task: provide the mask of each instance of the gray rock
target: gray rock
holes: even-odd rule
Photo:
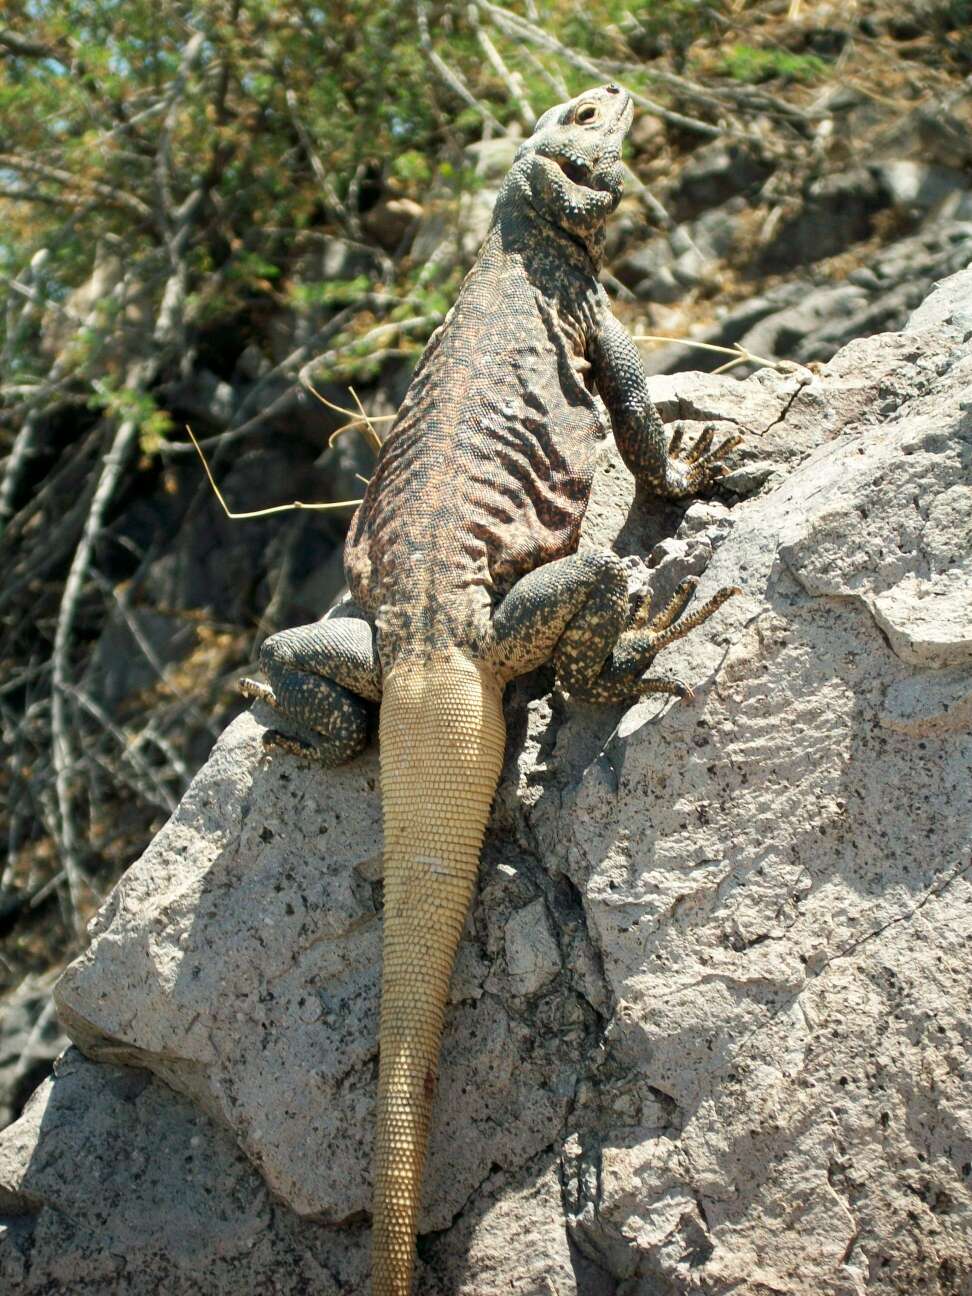
[[[515,993],[534,994],[556,976],[561,967],[560,951],[548,920],[544,899],[538,898],[513,914],[507,924],[505,934],[506,965]]]
[[[509,750],[447,1030],[423,1224],[423,1293],[491,1292],[858,1296],[964,1292],[972,1265],[972,1107],[967,1080],[972,950],[972,671],[959,610],[972,605],[968,491],[972,270],[945,283],[904,332],[857,341],[808,382],[766,371],[741,383],[713,374],[662,382],[669,416],[723,416],[787,469],[785,481],[724,511],[693,503],[684,535],[653,552],[662,570],[713,551],[696,599],[736,582],[745,592],[656,663],[697,687],[692,706],[650,696],[627,710],[563,705],[544,672],[511,690]],[[92,947],[65,973],[56,993],[66,1027],[91,1057],[143,1065],[206,1108],[302,1222],[247,1185],[232,1200],[257,1200],[263,1247],[294,1248],[326,1223],[328,1272],[350,1283],[367,1268],[368,1136],[371,1127],[379,917],[373,880],[379,841],[375,754],[329,774],[259,748],[266,717],[256,710],[230,727],[171,821],[94,920]],[[166,1218],[157,1257],[143,1248],[153,1201],[122,1196],[132,1107],[116,1097],[117,1072],[87,1067],[91,1086],[64,1104],[84,1120],[48,1123],[35,1108],[0,1137],[0,1179],[15,1217],[0,1245],[0,1264],[16,1275],[30,1217],[58,1223],[31,1231],[31,1275],[54,1273],[64,1247],[64,1221],[99,1219],[72,1254],[89,1292],[118,1291],[119,1255],[175,1292]],[[583,543],[651,547],[661,539],[607,446]],[[204,1207],[189,1180],[197,1273],[220,1253],[223,1197]],[[177,1191],[182,1143],[169,1161],[140,1135],[152,1176]],[[250,1186],[224,1132],[208,1131],[219,1172]],[[73,1196],[89,1193],[95,1128],[108,1198],[82,1210]],[[265,1291],[262,1258],[235,1290]]]
[[[714,501],[698,501],[687,509],[677,533],[679,539],[700,534],[705,535],[713,546],[721,542],[732,528],[733,522],[731,511],[724,505]]]
[[[653,274],[638,281],[634,287],[634,295],[640,299],[663,305],[670,304],[680,300],[685,296],[687,288],[686,282],[677,276],[672,265],[662,265]]]
[[[771,166],[751,151],[719,141],[697,147],[688,164],[682,168],[674,201],[680,216],[686,218],[715,207],[736,195],[751,191],[763,183],[772,170]]]
[[[721,207],[706,212],[696,220],[676,227],[667,238],[656,238],[635,248],[619,261],[614,268],[618,281],[634,289],[636,297],[662,304],[671,303],[684,297],[687,291],[704,280],[733,247],[738,233],[738,214],[741,209],[740,200],[733,200]]]
[[[355,1242],[361,1226],[335,1230],[300,1220],[273,1199],[259,1175],[229,1139],[196,1108],[144,1071],[90,1063],[72,1048],[33,1097],[23,1118],[5,1134],[0,1150],[0,1288],[12,1296],[74,1296],[80,1293],[144,1296],[220,1296],[232,1292],[301,1296],[310,1291],[326,1296],[365,1289],[364,1248]]]
[[[167,615],[152,608],[118,604],[108,616],[85,673],[85,686],[109,708],[114,708],[126,698],[157,683],[165,668],[185,658],[197,641],[197,627],[184,616]]]
[[[757,460],[731,472],[720,478],[720,488],[739,496],[746,496],[754,494],[770,481],[775,482],[781,479],[780,465],[773,460]]]
[[[899,159],[875,164],[872,171],[887,196],[890,205],[929,211],[939,206],[953,194],[967,194],[969,189],[968,179],[962,172],[908,159]]]
[[[639,246],[619,261],[614,268],[614,272],[619,280],[627,286],[632,287],[640,282],[649,281],[662,270],[670,266],[672,255],[670,246],[667,238],[656,238]]]
[[[726,257],[732,250],[739,236],[740,224],[739,218],[745,207],[742,199],[730,199],[727,203],[704,212],[690,227],[691,238],[695,246],[703,251],[707,257],[713,260]]]
[[[872,173],[863,167],[851,171],[823,176],[811,184],[798,211],[781,221],[775,235],[761,250],[759,260],[761,268],[769,273],[780,273],[836,255],[869,235],[873,215],[887,204],[887,196]]]
[[[366,231],[387,252],[400,254],[413,240],[424,214],[424,208],[412,199],[405,197],[384,197],[364,214],[362,223]]]
[[[776,359],[788,358],[802,364],[827,361],[852,340],[882,331],[902,329],[911,313],[939,281],[972,263],[972,205],[967,212],[962,205],[968,194],[954,194],[942,204],[940,218],[928,222],[920,231],[879,251],[868,264],[854,268],[845,281],[826,284],[788,282],[727,312],[718,323],[697,333],[697,340],[723,346],[740,344],[756,355]],[[685,369],[712,370],[724,362],[724,356],[672,345],[645,352],[646,366],[652,374],[677,373]]]

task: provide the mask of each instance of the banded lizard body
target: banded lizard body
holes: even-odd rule
[[[380,702],[380,759],[384,825],[384,931],[373,1215],[373,1296],[406,1296],[411,1291],[416,1225],[441,1035],[454,959],[476,880],[480,850],[504,755],[503,689],[508,680],[552,658],[560,685],[578,699],[618,703],[652,691],[690,696],[685,684],[645,673],[656,652],[707,619],[735,589],[723,589],[692,615],[681,617],[696,582],[685,581],[662,612],[629,614],[625,567],[613,552],[575,553],[591,487],[598,442],[606,435],[595,393],[605,402],[621,454],[638,480],[659,496],[684,497],[722,473],[721,459],[738,437],[712,449],[710,432],[684,453],[670,442],[650,401],[641,360],[598,283],[605,225],[622,194],[621,148],[633,114],[628,93],[609,84],[546,112],[520,148],[500,193],[485,244],[453,307],[426,347],[352,524],[344,552],[348,584],[360,613],[278,633],[264,643],[260,661],[270,684],[245,687],[319,735],[313,753],[327,765],[355,757],[368,741],[368,702]],[[276,743],[301,752],[306,744],[276,734]]]

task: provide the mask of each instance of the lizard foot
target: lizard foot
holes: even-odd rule
[[[660,612],[652,617],[650,605],[644,604],[637,609],[627,629],[620,635],[610,657],[594,680],[570,691],[584,700],[602,702],[630,702],[649,693],[668,693],[688,703],[695,697],[692,690],[683,680],[657,678],[647,673],[655,657],[661,650],[689,633],[708,619],[728,599],[741,592],[738,587],[724,587],[698,609],[685,617],[683,613],[698,583],[697,577],[688,577],[680,583],[672,597]]]
[[[713,448],[712,444],[716,430],[713,425],[706,425],[693,445],[683,450],[682,445],[684,430],[680,424],[675,430],[668,447],[665,484],[665,494],[670,498],[679,498],[706,488],[726,473],[727,467],[721,460],[744,439],[740,435],[729,436]]]
[[[270,729],[265,731],[262,738],[264,749],[268,751],[285,751],[302,759],[319,763],[321,758],[320,750],[314,743],[285,734],[279,731]]]
[[[695,697],[695,692],[690,686],[680,679],[666,679],[645,676],[638,682],[638,696],[644,696],[655,693],[660,693],[673,695],[685,703],[691,703]]]
[[[239,681],[238,687],[241,694],[248,699],[265,703],[275,708],[279,705],[271,688],[264,683],[248,678],[244,678]]]
[[[280,750],[327,767],[341,764],[357,755],[366,746],[369,718],[362,702],[330,681],[308,677],[304,690],[312,695],[323,692],[328,705],[319,718],[305,714],[290,717],[299,725],[312,729],[319,736],[309,741],[270,728],[263,733],[263,746],[266,751]],[[250,679],[240,680],[240,691],[246,697],[266,704],[283,713],[285,720],[291,711],[268,684]]]

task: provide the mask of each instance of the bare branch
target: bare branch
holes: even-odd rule
[[[0,153],[0,166],[42,178],[62,186],[68,186],[89,196],[97,196],[110,205],[129,210],[141,220],[151,220],[152,210],[140,199],[125,191],[98,181],[86,179],[72,173],[31,158],[25,158],[17,154]]]
[[[633,73],[647,76],[652,80],[696,102],[724,111],[727,102],[753,110],[800,121],[812,121],[831,115],[823,110],[806,110],[770,94],[761,88],[753,86],[723,85],[704,85],[656,66],[647,67],[642,63],[619,62],[602,62],[602,71],[622,75]]]
[[[168,788],[161,781],[157,773],[137,752],[138,742],[116,725],[106,711],[87,693],[75,685],[70,685],[70,692],[81,708],[94,718],[115,741],[123,757],[129,761],[135,770],[145,780],[145,784],[138,787],[138,791],[145,799],[166,809],[171,813],[176,808],[176,799]]]
[[[30,40],[18,34],[9,28],[5,28],[0,31],[0,45],[14,55],[21,57],[44,59],[59,58],[55,49],[51,46]]]
[[[343,225],[355,235],[360,234],[360,223],[357,217],[339,198],[330,176],[319,155],[308,130],[299,114],[296,94],[292,87],[287,87],[285,94],[285,99],[291,119],[327,204],[335,211]]]
[[[119,425],[111,449],[104,462],[78,546],[71,564],[60,604],[52,654],[52,745],[58,813],[58,842],[67,879],[76,932],[83,939],[84,926],[81,914],[82,887],[88,883],[80,863],[81,842],[74,811],[70,772],[75,759],[74,737],[67,715],[67,701],[70,684],[70,653],[75,618],[94,548],[107,508],[130,452],[137,442],[138,426],[136,420],[126,419]]]
[[[521,121],[527,133],[531,133],[537,116],[529,101],[522,79],[518,73],[508,68],[495,46],[478,22],[478,11],[471,5],[469,12],[475,27],[477,40],[486,55],[488,61],[506,86],[512,100],[517,106]]]
[[[163,223],[170,227],[179,220],[171,190],[171,140],[177,121],[179,107],[185,92],[189,76],[203,46],[204,34],[197,31],[187,43],[179,67],[164,101],[165,115],[159,137],[155,161],[155,177]]]
[[[783,372],[791,372],[805,368],[788,359],[771,359],[759,356],[749,351],[738,342],[728,347],[693,340],[660,335],[634,334],[632,340],[663,344],[674,344],[690,348],[696,348],[733,357],[731,361],[714,372],[722,372],[741,363],[751,363],[758,366],[767,367]]]
[[[424,0],[417,0],[416,9],[420,45],[427,60],[440,77],[459,98],[469,106],[475,109],[492,128],[500,135],[505,135],[505,129],[489,109],[475,97],[459,74],[448,66],[433,48],[429,32],[427,6]]]
[[[598,79],[603,79],[606,74],[604,67],[567,47],[540,27],[488,0],[474,0],[478,9],[490,17],[498,28],[514,39],[525,40],[562,58],[570,64]],[[630,89],[631,98],[646,111],[674,126],[710,137],[748,138],[726,128],[678,113]]]

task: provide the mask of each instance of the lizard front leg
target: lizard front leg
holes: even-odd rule
[[[682,582],[667,605],[652,617],[649,603],[629,614],[626,571],[620,559],[609,550],[572,556],[542,566],[518,582],[497,609],[494,619],[496,669],[505,679],[524,672],[552,657],[559,683],[576,700],[606,703],[622,703],[651,692],[670,693],[689,700],[693,691],[683,682],[646,674],[657,653],[707,620],[739,588],[726,586],[689,617],[681,618],[698,582],[694,576]]]
[[[611,312],[605,297],[600,314],[600,326],[592,345],[590,358],[597,389],[609,411],[616,441],[622,458],[639,483],[658,495],[668,498],[684,497],[704,488],[726,471],[722,459],[743,438],[730,436],[713,449],[711,429],[706,428],[693,446],[682,450],[678,434],[670,440],[649,395],[647,381],[640,355],[624,327]]]
[[[240,683],[245,695],[269,703],[298,725],[313,730],[318,736],[313,744],[273,731],[267,731],[265,745],[280,747],[297,754],[308,755],[327,766],[343,763],[358,755],[368,743],[369,711],[364,699],[376,701],[381,698],[381,677],[371,624],[357,618],[337,617],[284,631],[267,638],[260,650],[260,663],[269,683],[265,685],[248,679]]]

